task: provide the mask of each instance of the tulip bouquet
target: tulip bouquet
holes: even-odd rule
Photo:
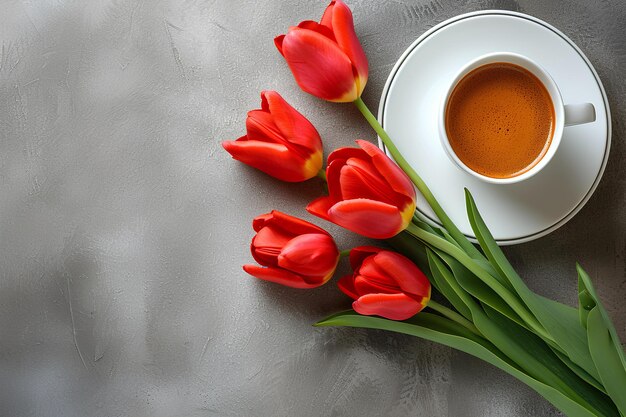
[[[330,281],[341,258],[347,255],[354,272],[338,280],[338,288],[353,300],[352,310],[337,313],[317,322],[316,326],[346,326],[381,329],[408,334],[441,343],[485,360],[529,385],[561,411],[571,416],[626,416],[626,357],[616,331],[584,270],[578,265],[578,307],[571,307],[546,298],[531,291],[511,266],[484,223],[470,192],[466,190],[467,215],[479,245],[473,245],[449,218],[420,176],[406,161],[360,97],[368,79],[368,61],[354,30],[351,10],[340,0],[335,0],[327,7],[319,23],[305,20],[274,41],[302,90],[327,101],[354,103],[384,143],[393,160],[370,142],[357,141],[358,148],[346,147],[331,152],[324,168],[321,138],[312,124],[274,91],[261,92],[261,109],[248,112],[245,137],[223,143],[224,148],[235,158],[283,181],[298,182],[317,177],[326,182],[328,194],[310,203],[306,209],[314,215],[369,238],[387,241],[386,249],[367,245],[340,252],[330,234],[316,225],[277,211],[259,216],[252,222],[256,235],[251,242],[252,255],[259,265],[245,265],[244,270],[257,278],[292,287],[306,289],[320,286]],[[416,211],[416,192],[420,192],[439,218],[441,229],[422,221]],[[431,299],[432,286],[441,304]]]

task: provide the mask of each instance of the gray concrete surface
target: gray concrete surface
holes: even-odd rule
[[[299,91],[271,39],[301,19],[318,19],[327,3],[318,1],[84,0],[1,0],[0,16],[0,416],[10,416],[439,416],[551,416],[560,414],[530,389],[491,366],[442,346],[400,335],[352,329],[314,329],[309,324],[350,302],[331,285],[307,293],[256,281],[243,273],[240,266],[249,261],[250,218],[274,208],[310,219],[302,207],[323,191],[315,180],[301,185],[283,184],[231,160],[218,143],[242,135],[246,110],[258,107],[261,89],[276,89],[316,124],[328,149],[352,143],[354,138],[376,139],[352,107],[323,103]],[[603,182],[587,206],[564,228],[538,241],[506,249],[512,260],[532,287],[549,297],[575,303],[575,260],[588,269],[622,336],[626,340],[626,252],[624,207],[626,202],[626,76],[626,6],[622,0],[508,0],[352,1],[357,29],[371,62],[371,76],[364,98],[375,109],[387,75],[402,51],[426,29],[459,13],[496,7],[529,13],[557,26],[578,44],[594,64],[606,87],[613,113],[613,149]],[[367,241],[329,226],[343,247]]]

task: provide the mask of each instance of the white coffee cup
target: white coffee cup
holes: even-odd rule
[[[461,69],[453,79],[442,100],[439,111],[439,122],[440,138],[443,146],[451,160],[460,168],[475,177],[487,182],[497,184],[510,184],[526,180],[541,171],[550,161],[556,152],[563,136],[564,127],[587,123],[595,121],[596,116],[593,104],[589,103],[565,105],[557,85],[550,75],[538,64],[532,60],[519,54],[504,52],[485,54],[470,62]],[[537,77],[543,84],[548,92],[554,107],[555,114],[553,135],[548,149],[541,160],[528,170],[523,172],[516,176],[504,178],[496,178],[483,175],[469,168],[455,153],[448,138],[446,128],[446,111],[449,99],[457,84],[470,72],[484,65],[493,63],[509,63],[523,67]]]

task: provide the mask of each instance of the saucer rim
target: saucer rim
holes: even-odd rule
[[[385,111],[390,88],[400,68],[414,49],[433,34],[456,22],[480,16],[504,16],[524,19],[542,26],[558,35],[574,49],[583,60],[592,73],[602,96],[605,108],[607,133],[605,140],[606,146],[602,163],[594,181],[581,201],[559,220],[547,228],[531,234],[514,238],[502,239],[495,239],[498,244],[504,246],[526,243],[543,237],[557,230],[569,221],[584,207],[596,190],[603,176],[609,157],[612,140],[612,129],[610,108],[606,92],[598,74],[589,60],[583,52],[573,41],[557,28],[542,20],[533,16],[518,12],[503,10],[482,10],[461,14],[443,21],[429,29],[417,38],[402,54],[396,62],[389,75],[383,89],[379,103],[378,119],[383,127]],[[442,227],[441,223],[418,208],[416,210],[426,222],[437,227]],[[378,137],[378,146],[388,154],[387,148]],[[464,234],[471,242],[478,243],[477,239],[472,235]]]

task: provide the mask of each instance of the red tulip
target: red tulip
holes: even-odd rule
[[[245,265],[243,270],[257,278],[296,288],[312,288],[320,286],[327,282],[333,274],[339,260],[339,252],[333,238],[324,230],[308,222],[277,211],[273,211],[253,219],[253,228],[257,233],[251,244],[251,251],[255,261],[264,266],[252,265]]]
[[[419,268],[403,255],[393,252],[374,247],[363,246],[352,249],[350,253],[350,260],[354,273],[341,278],[338,283],[340,290],[355,300],[352,305],[356,312],[363,315],[376,315],[395,320],[406,320],[421,311],[427,304],[430,299],[431,291],[431,285],[427,278]]]
[[[296,27],[290,27],[286,35],[281,35],[275,38],[275,45],[286,60],[299,86],[306,92],[323,99],[335,102],[351,102],[360,97],[368,78],[368,64],[366,56],[355,33],[351,10],[340,0],[331,2],[325,11],[319,24],[313,21],[303,21]]]
[[[323,164],[321,139],[317,131],[311,123],[291,106],[276,91],[265,91],[261,92],[262,109],[249,111],[246,123],[247,135],[240,138],[235,141],[223,141],[222,145],[235,159],[247,164],[283,181],[294,182],[304,181],[313,177],[319,172]]]
[[[311,213],[367,237],[379,239],[391,238],[407,227],[415,211],[415,190],[409,178],[398,166],[377,147],[368,142],[358,140],[357,144],[363,149],[353,148],[340,148],[329,154],[326,172],[330,196],[319,198],[308,205],[307,210]]]

